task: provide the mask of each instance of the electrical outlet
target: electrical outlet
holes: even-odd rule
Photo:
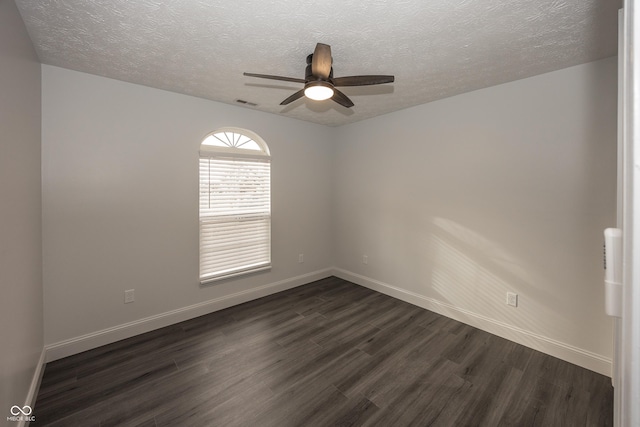
[[[298,262],[301,263],[305,262],[304,261],[304,254],[299,254],[298,258]]]
[[[133,289],[129,289],[131,290],[125,290],[125,297],[124,301],[126,305],[126,303],[131,303],[135,301],[135,290]]]
[[[363,255],[362,259],[362,263],[364,264],[368,264],[368,257],[367,255]]]
[[[507,305],[514,306],[512,307],[517,307],[518,303],[518,295],[514,293],[508,292],[507,293],[507,299],[506,301]]]

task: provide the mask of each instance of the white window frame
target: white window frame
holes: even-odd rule
[[[209,133],[202,139],[199,154],[199,276],[201,285],[243,275],[269,270],[271,266],[271,236],[270,153],[267,144],[256,134],[248,130],[228,127]],[[254,200],[239,199],[237,190],[218,186],[233,195],[235,201],[229,201],[228,197],[219,197],[216,201],[212,188],[212,167],[218,168],[216,173],[222,172],[237,173],[241,168],[253,167],[252,171],[258,179]],[[221,146],[220,139],[215,142],[220,145],[208,145],[207,140],[216,134],[222,137],[226,146]],[[255,242],[234,240],[234,233],[241,232]],[[234,145],[249,138],[249,149]],[[255,184],[255,178],[249,184]]]

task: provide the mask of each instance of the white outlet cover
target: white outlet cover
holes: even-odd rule
[[[133,290],[125,290],[125,303],[131,303],[135,301],[135,290],[131,289]]]

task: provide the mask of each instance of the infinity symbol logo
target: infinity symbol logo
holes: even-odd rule
[[[12,415],[16,416],[20,414],[27,416],[31,414],[32,412],[32,408],[28,405],[26,405],[22,408],[16,405],[15,405],[11,407],[10,411]]]

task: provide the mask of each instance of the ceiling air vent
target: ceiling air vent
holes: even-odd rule
[[[257,104],[252,102],[249,102],[245,100],[237,99],[236,102],[242,104],[254,107],[258,105]]]

